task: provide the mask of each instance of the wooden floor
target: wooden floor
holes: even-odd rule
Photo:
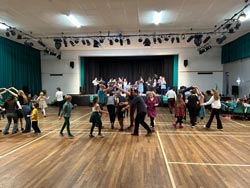
[[[39,137],[32,133],[9,135],[0,134],[0,188],[98,188],[204,188],[250,188],[250,121],[233,120],[226,118],[222,118],[224,131],[218,131],[214,122],[209,130],[202,128],[207,118],[195,128],[191,129],[187,120],[183,129],[174,129],[172,125],[174,117],[168,113],[168,109],[163,107],[158,108],[158,116],[156,120],[156,132],[150,137],[145,137],[146,131],[140,126],[140,137],[132,137],[129,132],[118,132],[118,125],[116,121],[116,129],[111,131],[107,115],[103,116],[105,138],[88,138],[90,123],[88,123],[91,107],[76,107],[73,112],[71,120],[71,129],[76,138],[72,139],[59,136],[59,131],[63,122],[57,119],[57,108],[50,106],[47,110],[48,117],[40,117],[39,123],[42,133]],[[6,118],[0,121],[0,129],[5,128]],[[126,116],[124,125],[128,125],[129,120]]]

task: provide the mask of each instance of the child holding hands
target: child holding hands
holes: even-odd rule
[[[98,97],[94,97],[93,101],[92,110],[92,115],[91,113],[90,121],[92,124],[90,131],[89,137],[91,138],[94,137],[93,132],[93,131],[96,125],[98,128],[98,137],[103,137],[105,136],[101,133],[102,125],[101,117],[100,113],[108,113],[107,111],[101,110],[100,105],[97,103],[99,102]]]

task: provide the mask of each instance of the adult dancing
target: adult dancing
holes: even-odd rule
[[[145,118],[147,111],[146,105],[142,97],[138,94],[138,90],[136,88],[132,93],[134,97],[134,98],[131,103],[131,105],[136,107],[137,111],[137,114],[135,120],[135,125],[134,132],[130,135],[135,136],[139,136],[139,124],[141,124],[147,131],[146,137],[152,135],[152,131],[148,125],[145,121]],[[127,106],[123,108],[122,111],[124,111],[128,108],[130,108]]]

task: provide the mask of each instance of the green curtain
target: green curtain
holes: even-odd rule
[[[84,57],[80,57],[80,86],[83,87],[84,87]]]
[[[173,86],[176,87],[178,86],[178,55],[174,55],[174,59],[173,72]]]
[[[250,57],[250,33],[247,34],[227,44],[222,47],[222,64],[228,63],[242,59]]]
[[[23,45],[4,38],[0,36],[0,88],[5,87],[3,88],[8,88],[12,86],[18,89],[22,89],[32,94],[38,94],[41,89],[41,62],[40,51]]]

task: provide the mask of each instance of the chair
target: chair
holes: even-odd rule
[[[94,95],[90,95],[89,102],[90,100],[90,104],[92,104],[93,103]]]
[[[228,106],[226,104],[222,103],[221,104],[221,112],[224,113],[228,113]]]
[[[162,99],[164,104],[167,104],[168,100],[168,97],[164,95]]]
[[[245,111],[244,106],[241,105],[243,104],[237,103],[237,105],[233,110],[233,114],[241,118],[243,118],[245,114]]]

